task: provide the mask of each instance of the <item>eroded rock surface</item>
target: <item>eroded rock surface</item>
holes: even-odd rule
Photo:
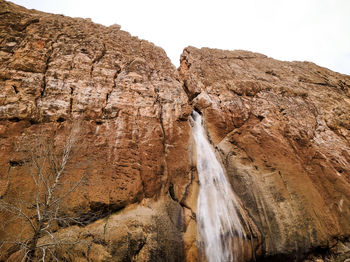
[[[178,78],[178,74],[163,50],[146,41],[133,37],[116,26],[105,27],[84,19],[76,19],[29,10],[0,0],[0,33],[1,37],[0,70],[0,142],[1,146],[0,159],[0,196],[10,196],[19,191],[27,192],[29,198],[31,189],[29,176],[24,176],[26,170],[20,153],[16,151],[15,143],[24,137],[30,142],[33,135],[42,132],[46,134],[51,132],[57,141],[65,142],[73,119],[82,119],[80,149],[72,161],[69,176],[72,180],[77,179],[84,172],[88,173],[87,182],[75,191],[65,208],[77,214],[87,224],[145,198],[158,198],[167,194],[170,185],[179,200],[184,196],[187,184],[191,182],[188,152],[189,134],[188,115],[191,111],[187,97]],[[13,233],[8,230],[2,232],[2,238]]]
[[[195,147],[190,132],[189,116],[193,108],[201,112],[210,139],[220,157],[241,205],[241,213],[248,236],[244,249],[242,260],[300,260],[317,261],[322,260],[340,261],[349,257],[350,215],[349,203],[350,199],[350,76],[342,75],[306,62],[281,62],[259,54],[244,51],[186,48],[181,57],[181,66],[177,71],[162,49],[121,30],[117,25],[105,27],[84,19],[77,19],[30,10],[0,0],[0,197],[6,199],[20,194],[30,199],[33,189],[24,164],[23,149],[17,147],[18,142],[24,140],[35,148],[34,134],[50,134],[60,146],[67,140],[73,122],[77,119],[81,122],[79,148],[70,165],[68,180],[75,181],[84,173],[88,174],[86,182],[76,189],[61,209],[80,218],[81,224],[57,229],[57,234],[66,235],[80,243],[71,251],[71,257],[61,253],[62,259],[77,261],[171,261],[199,261],[196,224],[196,205],[198,182],[195,165]],[[0,233],[0,240],[24,231],[15,224],[8,224]],[[16,261],[21,254],[14,248],[0,254],[0,260]],[[0,214],[0,221],[9,221],[5,214]]]
[[[248,215],[246,220],[258,227],[258,232],[254,232],[253,228],[248,229],[251,233],[256,253],[270,259],[283,256],[298,260],[302,259],[304,254],[321,247],[326,248],[348,238],[350,227],[349,219],[350,183],[350,77],[336,73],[308,62],[281,62],[259,54],[243,51],[226,51],[210,49],[198,49],[190,47],[185,49],[181,59],[180,73],[184,81],[185,89],[191,101],[192,106],[203,114],[210,139],[220,154],[234,190],[242,202],[242,207]]]

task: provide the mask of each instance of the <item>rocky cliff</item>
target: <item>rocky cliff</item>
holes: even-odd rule
[[[69,254],[60,254],[69,261],[200,261],[196,225],[196,202],[199,183],[196,168],[195,150],[188,117],[194,109],[201,113],[208,135],[220,158],[240,203],[241,218],[249,235],[243,245],[242,260],[306,260],[327,259],[341,261],[350,256],[350,183],[350,77],[336,73],[308,62],[281,62],[259,54],[243,51],[228,51],[189,47],[184,50],[178,71],[171,63],[162,49],[121,30],[117,25],[105,27],[84,19],[77,19],[34,11],[0,0],[0,189],[0,198],[9,199],[19,193],[29,199],[33,185],[25,175],[28,171],[21,150],[16,145],[19,140],[26,140],[33,147],[37,146],[32,138],[39,133],[51,134],[58,144],[66,140],[73,122],[78,118],[81,123],[80,149],[72,160],[68,181],[75,181],[84,173],[88,174],[86,182],[77,188],[63,205],[62,210],[79,218],[79,223],[68,227],[58,226],[56,234],[67,234],[78,242]],[[22,232],[24,227],[9,223],[0,231],[0,240]],[[20,255],[17,248],[9,248],[1,252],[0,260],[16,261]],[[1,221],[8,221],[9,214],[1,213]]]
[[[332,246],[334,253],[348,251],[349,223],[349,172],[350,150],[349,146],[350,108],[350,77],[335,73],[308,62],[280,62],[259,54],[243,51],[227,51],[207,49],[186,48],[181,58],[181,65],[179,71],[184,82],[184,88],[190,100],[190,104],[205,116],[208,133],[214,146],[220,154],[234,190],[242,202],[242,208],[246,214],[255,252],[279,261],[282,257],[291,259],[302,260],[307,253],[328,252]]]

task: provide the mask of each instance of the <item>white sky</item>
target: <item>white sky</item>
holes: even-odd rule
[[[289,60],[310,61],[338,72],[350,75],[350,0],[204,0],[94,0],[11,0],[17,4],[42,11],[76,17],[91,18],[94,22],[106,25],[117,24],[121,25],[122,29],[138,37],[152,42],[164,49],[174,64],[178,67],[181,52],[184,48],[190,45],[197,47],[208,47],[233,50],[240,49],[258,52],[282,60]]]

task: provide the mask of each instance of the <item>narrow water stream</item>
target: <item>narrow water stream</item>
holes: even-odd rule
[[[199,245],[204,249],[208,262],[221,262],[240,261],[242,245],[242,241],[245,235],[243,228],[236,210],[237,205],[237,201],[230,184],[227,179],[220,163],[217,159],[214,150],[207,137],[207,135],[203,127],[201,115],[194,110],[191,116],[192,131],[196,146],[197,162],[197,169],[200,183],[197,207],[197,224],[199,236]]]

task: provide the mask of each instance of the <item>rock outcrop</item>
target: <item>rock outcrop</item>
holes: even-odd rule
[[[72,261],[198,261],[196,221],[196,200],[199,185],[195,165],[195,151],[188,117],[193,109],[201,112],[210,140],[215,147],[240,202],[241,215],[248,233],[242,260],[304,260],[329,259],[333,261],[342,261],[350,256],[350,107],[350,77],[336,73],[308,62],[281,62],[256,53],[187,47],[182,54],[180,67],[177,71],[162,49],[121,30],[117,25],[105,27],[84,19],[71,18],[31,10],[0,0],[0,198],[13,198],[19,191],[25,197],[30,197],[32,187],[23,158],[23,149],[17,147],[17,141],[27,140],[32,147],[36,146],[33,137],[39,133],[50,134],[59,145],[67,139],[73,122],[80,119],[82,141],[69,169],[69,180],[75,181],[85,172],[88,180],[73,192],[62,208],[67,213],[73,214],[80,219],[79,224],[68,227],[58,227],[56,234],[67,234],[78,243],[68,256],[62,253],[60,258]],[[0,233],[0,241],[24,231],[15,224],[8,224]],[[21,254],[10,248],[0,254],[0,261],[16,261]],[[9,219],[4,214],[0,214],[1,222]]]
[[[204,115],[209,137],[220,154],[233,188],[242,203],[242,208],[247,215],[249,224],[255,225],[259,231],[249,230],[258,256],[262,255],[270,259],[283,256],[287,258],[301,260],[306,253],[321,249],[326,249],[343,241],[348,243],[349,230],[350,172],[349,166],[350,158],[350,77],[338,74],[309,62],[280,62],[260,54],[243,51],[227,51],[208,49],[198,49],[190,47],[185,49],[181,59],[180,71],[191,105]]]
[[[189,127],[187,120],[191,109],[176,70],[163,50],[146,41],[140,40],[121,30],[119,26],[104,27],[83,19],[75,19],[28,10],[4,1],[0,1],[1,58],[0,81],[1,88],[0,109],[0,142],[1,146],[0,165],[1,193],[7,196],[19,191],[30,192],[30,177],[25,178],[26,167],[21,165],[21,154],[15,150],[15,143],[24,136],[28,142],[37,133],[52,133],[58,142],[66,139],[73,119],[81,119],[81,135],[83,139],[80,144],[79,154],[73,158],[69,175],[74,182],[84,172],[88,173],[88,180],[73,193],[66,208],[82,218],[82,222],[87,225],[105,217],[133,203],[139,203],[143,198],[157,199],[166,194],[170,184],[178,196],[184,195],[190,179],[189,150],[187,146],[189,142]],[[8,230],[2,233],[2,238],[14,233]]]

